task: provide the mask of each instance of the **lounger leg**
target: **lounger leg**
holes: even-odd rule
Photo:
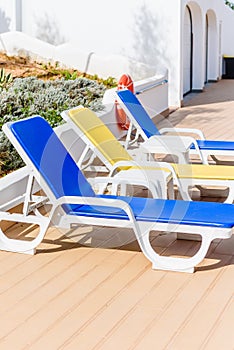
[[[189,152],[187,151],[183,153],[181,152],[177,152],[179,153],[175,152],[174,154],[177,158],[178,156],[178,163],[181,164],[188,164],[190,163]]]
[[[30,241],[14,239],[8,238],[0,228],[0,250],[22,253],[27,254],[31,254],[31,255],[35,254],[36,248],[42,241],[48,228],[50,222],[50,218],[41,217],[39,218],[33,215],[29,216],[25,216],[21,214],[0,213],[0,221],[4,220],[6,221],[19,222],[38,225],[40,228],[39,235],[38,233],[37,237]]]
[[[170,180],[168,183],[168,189],[167,189],[168,191],[168,198],[173,200],[175,199],[174,183],[173,180]],[[167,198],[167,197],[161,197],[163,198]]]
[[[118,184],[114,183],[113,185],[112,183],[111,190],[111,194],[113,195],[117,195],[118,193]]]
[[[167,270],[181,272],[186,272],[193,273],[195,266],[201,262],[206,255],[209,248],[210,244],[213,239],[210,235],[202,235],[202,239],[200,248],[197,253],[193,256],[189,258],[177,258],[171,257],[161,256],[154,251],[152,247],[149,239],[149,235],[150,231],[138,237],[138,241],[142,250],[144,254],[152,263],[152,268],[160,270]]]
[[[203,197],[221,197],[226,198],[224,202],[225,203],[232,203],[234,198],[234,194],[233,192],[231,180],[228,184],[228,182],[219,185],[224,186],[224,184],[226,188],[221,190],[208,189],[204,186],[200,185],[196,185],[200,192],[200,196]]]
[[[207,152],[203,150],[199,149],[201,162],[202,164],[209,165],[209,154],[207,154]],[[198,155],[198,153],[193,153],[196,154]]]
[[[122,196],[126,196],[127,192],[127,185],[125,183],[121,183],[123,184],[120,184],[120,195]]]
[[[210,156],[214,162],[218,165],[234,165],[234,161],[232,160],[221,160],[214,155],[210,155]]]
[[[130,122],[130,123],[127,134],[125,141],[125,149],[128,149],[128,147],[130,143],[131,139],[131,135],[133,127],[132,122]]]
[[[229,186],[229,192],[227,197],[225,201],[224,202],[224,203],[228,203],[232,204],[234,200],[234,189],[231,183]]]
[[[190,195],[189,194],[189,189],[187,188],[188,189],[182,188],[184,189],[180,189],[179,194],[183,200],[190,201],[192,200]]]

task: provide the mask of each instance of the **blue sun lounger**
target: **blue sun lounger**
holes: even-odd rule
[[[137,132],[137,138],[140,134],[145,142],[142,145],[145,150],[154,153],[162,153],[175,155],[179,157],[179,162],[184,163],[189,163],[189,154],[198,154],[203,164],[209,164],[207,159],[210,155],[218,164],[217,156],[234,156],[234,142],[230,141],[206,140],[200,129],[178,128],[164,128],[160,130],[158,129],[136,96],[132,92],[127,89],[124,90],[116,91],[118,102],[119,102],[129,118],[131,123],[127,137],[126,143],[126,147],[128,147],[132,127],[135,127]],[[201,138],[197,140],[190,136],[183,136],[178,134],[180,132],[192,134],[197,134]],[[175,135],[164,134],[169,132],[178,133]]]
[[[234,223],[234,206],[230,204],[169,200],[118,196],[96,195],[88,182],[50,125],[41,116],[34,116],[23,120],[4,124],[3,130],[29,168],[32,175],[47,196],[52,207],[48,216],[44,216],[36,210],[32,213],[15,214],[1,213],[2,220],[13,220],[18,219],[22,222],[30,222],[38,224],[41,228],[37,237],[31,241],[12,239],[6,237],[0,230],[0,249],[18,252],[33,253],[42,240],[49,226],[54,226],[60,228],[69,228],[75,224],[82,224],[95,225],[133,229],[134,233],[143,253],[152,263],[154,269],[170,270],[188,272],[193,272],[195,267],[205,256],[212,240],[219,238],[227,238],[231,236]],[[174,232],[181,232],[201,235],[202,239],[200,250],[192,257],[184,258],[161,256],[154,251],[150,243],[149,234],[151,230]]]

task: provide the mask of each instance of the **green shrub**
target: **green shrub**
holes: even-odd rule
[[[234,9],[234,3],[227,0],[225,0],[225,4],[229,6],[233,11]]]
[[[71,80],[60,79],[44,81],[32,76],[28,78],[16,78],[7,89],[3,88],[0,92],[0,129],[5,122],[25,118],[37,114],[42,116],[54,127],[60,125],[63,121],[60,114],[63,110],[77,106],[82,105],[96,111],[102,109],[102,98],[106,88],[104,84],[85,78],[79,78]],[[23,162],[1,130],[0,132],[0,172],[3,174],[23,166]]]

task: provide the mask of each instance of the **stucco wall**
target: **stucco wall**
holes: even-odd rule
[[[1,0],[0,3],[0,33],[6,32],[10,30],[15,30],[16,28],[16,22],[15,9],[15,5],[14,1],[3,1]]]
[[[66,3],[53,0],[42,0],[38,1],[24,0],[0,0],[0,8],[5,15],[10,18],[9,30],[21,28],[24,33],[34,36],[57,45],[67,42],[77,50],[83,52],[86,58],[93,52],[97,55],[109,55],[114,54],[123,55],[137,61],[145,63],[153,67],[154,72],[164,71],[168,68],[169,88],[169,105],[178,107],[183,97],[183,17],[186,4],[190,6],[193,12],[193,19],[196,26],[194,48],[193,77],[193,89],[203,90],[206,71],[205,73],[205,36],[206,14],[208,10],[210,15],[209,19],[213,23],[210,32],[211,36],[208,59],[208,80],[215,80],[221,77],[222,71],[222,54],[234,55],[234,12],[224,5],[224,0],[159,0],[155,1],[149,0],[119,0],[115,2],[108,0],[93,1],[73,0],[67,0]],[[133,73],[137,68],[133,63],[131,67]],[[113,60],[113,71],[116,72],[116,64]],[[111,68],[111,60],[104,64]],[[23,11],[20,11],[20,3]]]

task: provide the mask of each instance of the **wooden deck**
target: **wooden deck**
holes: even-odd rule
[[[140,251],[131,232],[124,230],[83,227],[67,233],[50,228],[35,256],[28,256],[0,251],[0,269],[1,273],[0,292],[0,350],[42,349],[107,350],[150,350],[154,349],[181,350],[210,350],[234,350],[234,237],[228,240],[213,242],[206,258],[193,274],[157,271],[152,269],[150,264]],[[234,80],[224,80],[207,86],[204,92],[186,98],[184,107],[172,113],[166,121],[173,125],[201,128],[208,138],[233,140],[234,90]],[[176,240],[174,234],[158,236],[153,232],[151,239],[156,250],[166,255],[170,254],[175,255],[193,254],[200,242]],[[9,230],[8,234],[32,236],[34,229],[23,225],[17,224]]]

